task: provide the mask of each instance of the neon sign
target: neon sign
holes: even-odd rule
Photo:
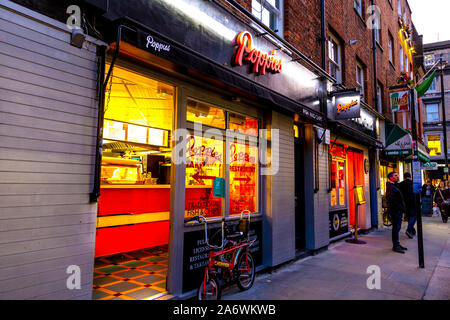
[[[253,64],[252,72],[262,75],[266,74],[266,70],[270,72],[277,73],[281,72],[282,68],[282,63],[281,59],[275,59],[274,54],[275,54],[275,50],[268,53],[264,53],[260,50],[256,48],[252,47],[252,35],[247,31],[243,31],[237,36],[236,43],[238,46],[234,60],[235,66],[242,66],[244,61]]]

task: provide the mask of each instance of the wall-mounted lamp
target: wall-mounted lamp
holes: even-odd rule
[[[357,43],[359,40],[350,40],[349,43],[349,45],[353,45]]]
[[[71,42],[70,40],[71,45],[72,45],[78,48],[81,48],[86,38],[86,36],[81,28],[74,28],[72,29]]]

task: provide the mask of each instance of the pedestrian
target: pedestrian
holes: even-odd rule
[[[421,200],[422,198],[422,215],[432,216],[432,200],[434,195],[435,189],[433,185],[431,184],[431,180],[427,179],[425,184],[422,187]]]
[[[391,217],[392,223],[392,234],[393,250],[394,252],[403,253],[408,249],[402,246],[399,241],[399,232],[401,228],[402,218],[403,212],[405,212],[405,205],[402,193],[399,188],[397,184],[399,180],[398,174],[395,172],[390,172],[388,175],[388,180],[386,184],[386,198],[388,209],[388,213]]]
[[[406,217],[408,222],[408,226],[406,231],[406,235],[411,239],[416,235],[416,231],[414,227],[417,219],[415,204],[415,199],[413,189],[413,184],[411,175],[408,171],[404,175],[404,180],[398,185],[401,191],[405,202],[405,207]]]
[[[433,199],[440,211],[442,220],[446,224],[448,220],[449,210],[449,189],[446,189],[446,181],[441,181],[438,188],[435,193],[434,195],[434,199]]]

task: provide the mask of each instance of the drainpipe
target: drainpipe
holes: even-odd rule
[[[326,39],[325,20],[325,0],[321,0],[321,42],[322,58],[322,62],[321,66],[323,70],[326,70]]]
[[[372,27],[372,39],[373,45],[372,49],[373,55],[373,66],[374,86],[374,103],[375,107],[380,114],[382,113],[382,109],[381,111],[378,106],[377,85],[377,71],[376,50],[376,38],[375,33],[376,35],[376,29]],[[371,0],[372,9],[373,8],[374,8],[374,0]],[[375,9],[373,9],[372,10],[372,14],[375,15]],[[379,27],[379,25],[380,21],[377,21],[377,25],[375,26]]]
[[[93,188],[92,192],[90,194],[90,202],[97,202],[98,198],[100,195],[100,180],[101,168],[102,148],[103,132],[105,91],[119,52],[121,39],[122,28],[126,28],[134,32],[135,30],[121,24],[118,27],[116,45],[115,51],[105,80],[102,82],[105,77],[106,48],[107,47],[100,47],[98,55],[100,56],[99,61],[99,78],[98,95],[99,103],[98,101],[97,132],[96,147],[95,166]]]

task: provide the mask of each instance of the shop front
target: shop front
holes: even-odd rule
[[[349,235],[356,230],[367,230],[377,225],[378,207],[377,195],[378,191],[376,182],[377,178],[377,149],[381,148],[381,142],[377,140],[378,135],[377,131],[379,115],[369,107],[359,100],[359,93],[348,91],[334,96],[328,108],[328,113],[332,115],[334,120],[330,121],[331,141],[328,147],[328,173],[330,242]],[[356,201],[356,189],[361,188],[367,203],[358,205]]]
[[[216,4],[197,1],[178,3],[156,1],[149,12],[146,4],[141,3],[123,8],[112,2],[109,11],[123,18],[115,25],[118,31],[106,54],[105,78],[107,82],[102,113],[102,150],[98,168],[99,190],[95,252],[94,299],[153,299],[169,293],[181,297],[191,296],[197,290],[208,255],[202,226],[184,222],[185,218],[201,215],[207,218],[213,231],[218,228],[223,217],[238,224],[243,210],[251,211],[250,237],[254,241],[251,248],[258,270],[287,261],[295,256],[294,164],[291,160],[294,156],[294,113],[303,124],[321,122],[323,117],[317,105],[320,73],[297,62],[283,64],[292,58],[274,44],[274,39],[256,36],[259,30],[243,23]],[[169,23],[185,27],[175,34],[159,25],[154,16],[164,17]],[[192,23],[194,10],[197,14],[196,25]]]

